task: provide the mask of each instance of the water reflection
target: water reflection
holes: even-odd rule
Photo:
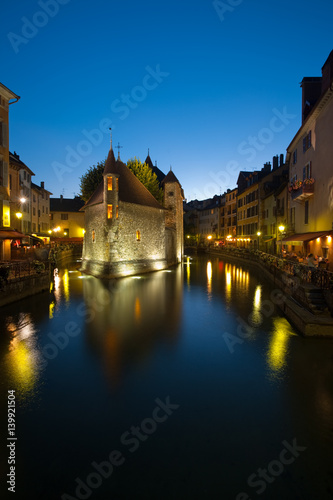
[[[124,278],[108,282],[96,279],[83,280],[83,294],[87,313],[91,319],[87,325],[86,332],[86,340],[93,352],[102,358],[104,370],[113,387],[121,383],[123,373],[128,365],[134,363],[141,363],[148,359],[157,342],[165,341],[173,344],[177,338],[181,316],[183,286],[182,279],[182,267],[178,266],[176,270],[171,273],[167,272],[159,272],[145,276]]]
[[[260,326],[262,322],[261,303],[261,285],[257,285],[254,296],[253,305],[253,310],[251,316],[251,324],[254,326]]]
[[[207,276],[207,287],[208,297],[211,298],[212,286],[212,265],[211,261],[208,261],[207,264],[206,268]]]
[[[229,263],[226,263],[224,267],[225,275],[225,295],[227,304],[231,305],[232,291],[236,291],[236,294],[240,292],[243,293],[247,293],[249,288],[249,272],[244,270],[240,267]]]
[[[30,314],[21,313],[16,320],[12,317],[8,318],[7,330],[11,335],[11,339],[5,361],[5,365],[8,378],[12,387],[14,387],[23,401],[29,393],[33,392],[34,387],[38,379],[39,373],[39,366],[40,354],[37,342],[37,332],[34,323]]]
[[[295,333],[289,322],[285,318],[281,317],[275,317],[272,319],[273,323],[273,327],[271,333],[269,347],[267,355],[267,362],[269,367],[271,371],[274,375],[279,375],[286,366],[289,342],[292,335],[295,335]]]

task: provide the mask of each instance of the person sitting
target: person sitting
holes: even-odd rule
[[[307,258],[307,265],[310,267],[316,267],[315,258],[313,254],[311,253],[310,253]]]

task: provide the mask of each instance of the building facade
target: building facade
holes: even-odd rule
[[[307,77],[302,80],[302,125],[287,148],[287,160],[289,164],[290,177],[289,194],[289,207],[290,233],[283,241],[289,250],[293,247],[301,247],[305,255],[310,252],[320,257],[333,258],[332,234],[333,226],[333,143],[332,139],[333,121],[333,50],[322,68],[322,77]]]
[[[64,198],[61,194],[60,198],[50,198],[50,229],[52,237],[67,238],[83,238],[85,233],[85,221],[84,212],[80,211],[84,205],[84,201],[80,197],[76,196],[72,199]]]
[[[18,101],[20,97],[0,83],[0,211],[1,215],[0,228],[0,260],[9,260],[11,255],[11,240],[9,232],[11,228],[10,205],[9,180],[9,106]]]
[[[51,192],[45,189],[45,183],[42,181],[39,186],[33,183],[31,184],[32,198],[32,208],[31,212],[32,230],[33,233],[37,233],[38,236],[45,237],[49,237],[50,223],[50,198]]]

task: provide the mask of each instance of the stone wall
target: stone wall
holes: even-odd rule
[[[167,210],[165,218],[165,222],[166,228],[174,229],[175,233],[175,237],[174,241],[175,247],[176,262],[181,262],[183,253],[183,198],[180,185],[176,182],[172,183],[166,183],[164,189],[164,205]]]
[[[39,293],[45,291],[49,290],[50,284],[50,278],[49,271],[40,274],[36,274],[32,276],[21,277],[10,281],[0,290],[0,307],[25,298]]]
[[[103,203],[88,208],[86,215],[86,230],[82,266],[83,271],[97,276],[110,277],[127,275],[167,268],[167,263],[165,257],[165,233],[164,210],[119,201],[118,220],[114,211],[112,220],[107,220]],[[92,231],[95,231],[95,242],[92,241]]]

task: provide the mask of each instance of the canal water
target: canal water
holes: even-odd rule
[[[2,498],[6,498],[5,476],[9,473],[7,438],[7,390],[16,390],[15,438],[15,463],[16,499],[53,500],[85,499],[100,500],[218,499],[324,500],[333,498],[333,340],[301,338],[276,305],[282,296],[253,269],[207,256],[189,259],[176,269],[110,281],[104,281],[80,274],[78,261],[65,266],[56,272],[52,291],[0,309],[1,441]]]

